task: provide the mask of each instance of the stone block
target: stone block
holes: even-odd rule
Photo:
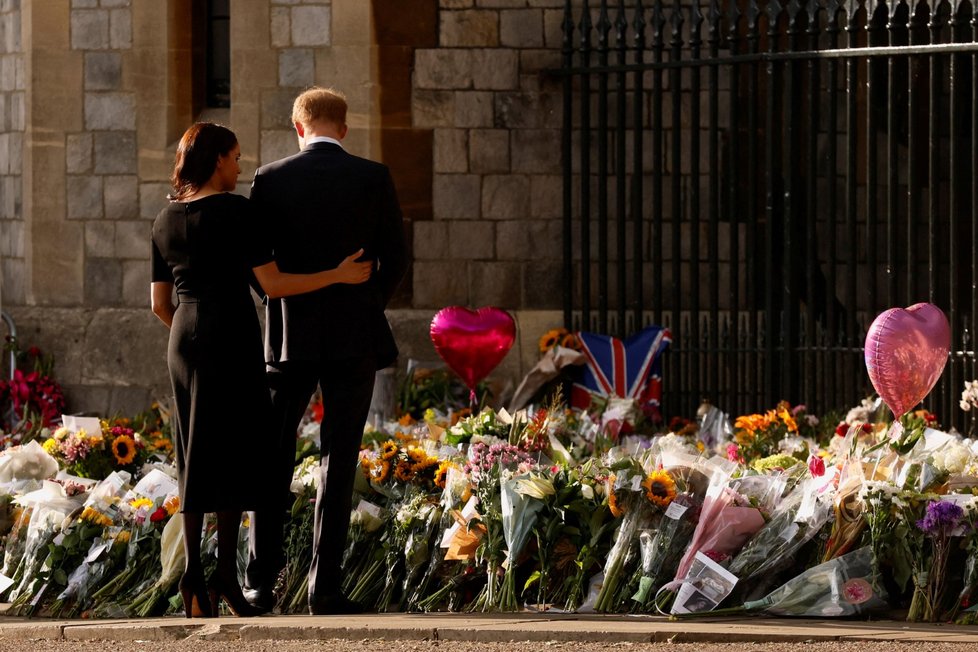
[[[118,90],[121,85],[121,54],[114,52],[87,52],[85,56],[84,69],[84,89],[89,90]]]
[[[22,174],[23,155],[23,134],[19,132],[8,133],[7,142],[8,149],[7,156],[7,164],[10,174],[14,175],[18,175]]]
[[[497,239],[497,260],[540,260],[545,259],[560,260],[562,253],[562,223],[558,220],[529,220],[502,221],[497,223],[496,235]]]
[[[485,91],[460,91],[455,93],[455,115],[454,126],[463,128],[494,127],[493,100],[493,93]]]
[[[76,49],[87,49],[91,50],[106,49],[110,48],[110,20],[109,11],[101,10],[78,9],[71,11],[70,23],[71,35],[71,48]]]
[[[71,5],[72,8],[97,8],[99,4],[99,0],[72,0]]]
[[[498,262],[471,262],[469,266],[469,278],[470,306],[484,306],[489,305],[496,306],[506,309],[516,309],[522,307],[522,292],[521,267],[520,263]]]
[[[0,134],[0,175],[6,175],[10,174],[9,161],[9,134],[5,133]]]
[[[522,130],[512,138],[512,168],[514,172],[553,174],[559,174],[561,157],[561,134],[559,129],[541,129],[537,130]]]
[[[272,0],[272,5],[295,5],[300,4],[300,0]]]
[[[564,14],[562,9],[558,10],[545,10],[543,14],[545,47],[553,49],[558,49],[562,47],[564,38],[563,27]]]
[[[134,172],[137,168],[137,154],[135,138],[135,132],[129,131],[118,131],[114,132],[95,132],[94,137],[94,171],[98,174],[120,174]]]
[[[417,221],[413,223],[414,237],[413,255],[415,260],[443,260],[449,258],[449,222],[424,220],[426,221]]]
[[[267,131],[263,130],[261,133],[261,143],[260,164],[263,165],[298,153],[299,149],[298,143],[295,132],[291,130],[281,130]]]
[[[415,88],[412,94],[412,123],[415,128],[423,128],[450,127],[456,126],[454,120],[456,111],[455,104],[455,93],[450,91],[422,90]]]
[[[495,256],[495,225],[489,221],[449,221],[449,257],[458,260],[492,260]]]
[[[132,0],[100,0],[101,7],[106,8],[114,8],[129,7]]]
[[[525,9],[521,10],[504,10],[499,13],[500,44],[505,47],[524,48],[542,47],[544,43],[543,24],[543,14],[541,10],[535,9]]]
[[[275,89],[261,91],[260,120],[261,129],[292,129],[291,115],[292,107],[296,94],[295,89]]]
[[[83,362],[82,376],[88,384],[104,383],[114,387],[120,385],[120,379],[130,379],[131,384],[157,391],[163,390],[169,395],[166,360],[167,329],[162,327],[149,309],[97,309],[86,327],[84,341],[79,348],[87,353]],[[106,333],[112,333],[113,337],[105,337]]]
[[[124,260],[122,264],[122,301],[125,305],[137,307],[146,307],[149,303],[149,289],[151,281],[151,266],[148,260]],[[149,247],[145,246],[146,251],[149,252]]]
[[[87,130],[125,130],[134,131],[136,127],[135,122],[135,104],[133,95],[129,93],[85,93],[84,104],[85,126]]]
[[[518,88],[518,55],[515,50],[497,49],[480,49],[471,51],[471,74],[472,84],[475,89],[486,90],[510,90]]]
[[[440,13],[440,19],[439,42],[442,47],[495,47],[499,45],[499,17],[497,12],[476,10],[463,10],[461,11],[444,11]]]
[[[106,176],[103,180],[105,218],[113,220],[132,220],[140,218],[138,183],[138,178],[134,175],[121,175],[117,176]]]
[[[279,67],[278,82],[280,86],[305,87],[313,85],[315,81],[315,68],[313,50],[304,48],[287,48],[279,51]]]
[[[121,261],[113,258],[86,258],[85,263],[85,300],[87,304],[105,306],[118,305],[121,299],[122,281],[122,274]],[[118,335],[117,331],[113,330],[114,335]],[[104,339],[115,339],[115,337]]]
[[[151,232],[151,226],[144,221],[129,220],[117,222],[115,232],[115,257],[122,259],[136,259],[145,261],[149,259]]]
[[[167,196],[172,190],[170,183],[155,182],[139,183],[139,214],[142,219],[154,220],[157,216],[168,204]]]
[[[563,262],[558,260],[539,260],[531,259],[524,262],[524,307],[531,309],[561,309],[563,305]],[[545,331],[539,331],[540,335]]]
[[[521,93],[496,93],[494,99],[495,123],[497,127],[512,129],[533,129],[559,126],[562,121],[562,98],[552,94],[519,92]]]
[[[495,9],[506,8],[517,8],[526,7],[528,4],[528,0],[476,0],[476,7]]]
[[[291,34],[292,44],[296,46],[328,46],[331,42],[331,6],[299,6],[291,9]]]
[[[451,174],[436,174],[434,178],[432,202],[433,215],[437,219],[478,219],[480,208],[479,202],[481,178],[477,175]]]
[[[451,305],[468,305],[468,283],[466,269],[466,263],[454,261],[415,261],[413,265],[413,286],[414,290],[413,305],[420,308],[440,308]]]
[[[113,49],[129,49],[132,45],[132,28],[131,11],[128,9],[115,9],[110,12],[110,44]]]
[[[24,258],[24,223],[20,220],[4,220],[0,225],[0,229],[3,233],[3,238],[0,238],[0,256],[5,257]]]
[[[25,113],[24,106],[25,94],[22,92],[13,93],[9,96],[10,126],[11,130],[18,131],[23,131],[25,128]]]
[[[68,175],[66,180],[67,219],[97,219],[103,217],[102,202],[103,198],[102,189],[102,178],[97,176],[74,176]]]
[[[475,173],[493,173],[508,172],[510,167],[509,152],[509,143],[510,131],[501,129],[471,129],[470,134],[469,161],[470,170]]]
[[[528,6],[536,8],[562,8],[565,4],[565,0],[528,0]]]
[[[5,307],[11,304],[16,305],[24,305],[26,296],[25,267],[25,260],[4,257],[0,262],[0,293]]]
[[[474,0],[439,0],[439,7],[442,9],[462,9],[469,8],[474,6]]]
[[[463,173],[468,172],[468,132],[463,129],[434,129],[434,173]]]
[[[563,214],[563,177],[555,175],[530,175],[530,217],[536,219],[561,219]]]
[[[423,89],[467,89],[472,87],[473,81],[473,50],[444,48],[442,49],[420,49],[415,52],[415,62],[414,83],[416,88]]]
[[[101,221],[89,221],[85,223],[85,231],[84,235],[85,245],[85,252],[87,257],[111,258],[115,256],[115,231],[116,223],[103,220]]]
[[[529,212],[529,196],[530,184],[526,176],[520,175],[487,175],[483,180],[481,204],[482,208],[482,215],[484,219],[525,219]]]
[[[271,45],[276,48],[287,47],[291,44],[291,13],[289,9],[285,7],[276,7],[272,6],[271,11],[270,35],[271,41]]]
[[[7,218],[21,219],[22,215],[22,185],[20,177],[3,177],[0,181],[0,190],[2,190],[2,194],[0,194],[0,216]]]

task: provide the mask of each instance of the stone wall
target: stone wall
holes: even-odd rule
[[[536,361],[536,338],[560,320],[560,251],[559,88],[541,72],[558,63],[560,0],[253,0],[231,3],[231,109],[205,111],[204,118],[228,123],[240,137],[243,170],[238,191],[246,195],[256,166],[298,151],[288,117],[295,94],[309,84],[337,86],[350,100],[348,151],[389,164],[398,188],[414,258],[413,267],[389,314],[402,350],[401,367],[410,359],[438,360],[427,334],[433,312],[446,305],[498,305],[512,311],[519,325],[519,341],[495,374],[513,383]],[[132,412],[169,393],[165,362],[166,332],[148,310],[150,223],[165,202],[176,139],[197,116],[192,111],[190,19],[194,0],[169,0],[165,3],[115,0],[0,0],[3,46],[0,74],[0,211],[3,308],[15,317],[22,341],[53,352],[73,410],[102,413]]]
[[[0,235],[0,305],[25,303],[25,232],[22,205],[22,178],[25,87],[24,57],[21,36],[21,17],[20,0],[0,0]]]

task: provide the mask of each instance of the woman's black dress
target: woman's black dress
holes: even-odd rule
[[[251,269],[272,261],[270,249],[264,246],[247,198],[219,193],[186,203],[173,202],[158,215],[152,228],[152,281],[174,283],[179,300],[169,335],[168,364],[176,405],[175,438],[182,511],[203,512],[254,510],[264,502],[261,463],[270,421],[270,398],[266,380],[260,327],[249,284],[253,276]]]

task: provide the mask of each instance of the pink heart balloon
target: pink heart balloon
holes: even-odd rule
[[[944,311],[930,303],[919,303],[907,308],[892,308],[880,314],[871,325],[866,337],[864,354],[868,373],[875,389],[897,418],[901,417],[925,398],[939,378],[947,361],[950,348],[950,328]]]
[[[500,363],[515,342],[515,322],[507,312],[495,307],[483,307],[474,311],[460,306],[451,306],[441,310],[431,319],[430,334],[435,349],[451,369],[457,373],[471,390]]]

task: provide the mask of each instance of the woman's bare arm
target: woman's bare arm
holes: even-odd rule
[[[274,261],[252,269],[256,277],[269,299],[311,292],[336,283],[359,284],[369,280],[373,265],[372,261],[356,262],[363,253],[363,249],[360,250],[349,256],[337,268],[310,274],[295,274],[281,272]]]
[[[151,282],[151,305],[153,313],[170,329],[176,308],[172,299],[173,284],[168,282]]]

